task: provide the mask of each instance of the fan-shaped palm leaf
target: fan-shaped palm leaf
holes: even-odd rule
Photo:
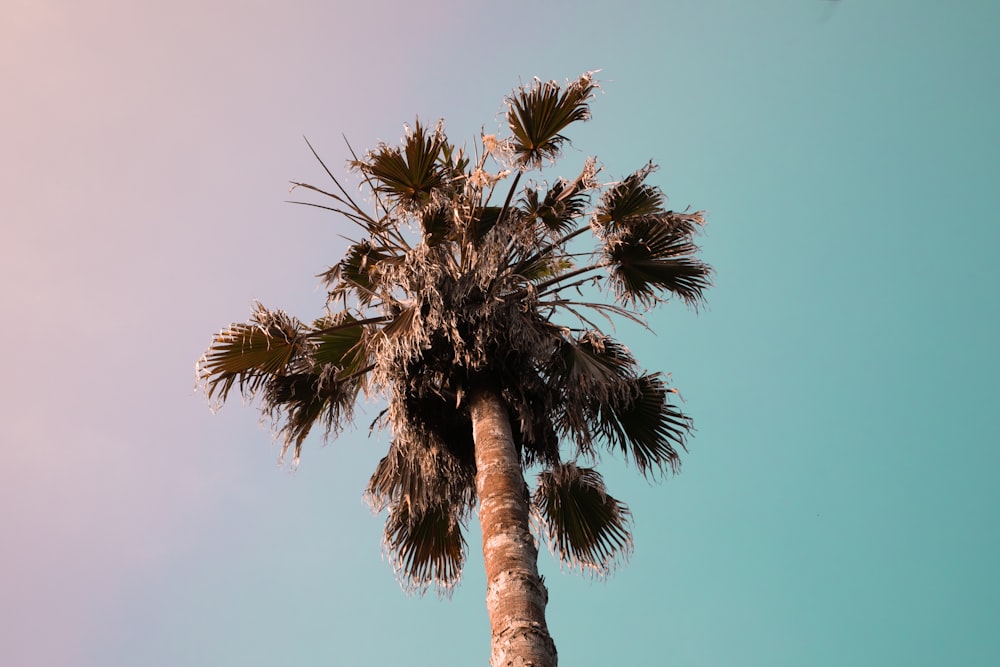
[[[448,171],[453,179],[458,180],[464,178],[466,171],[470,165],[470,158],[464,154],[464,150],[460,148],[456,150],[455,147],[446,141],[444,141],[441,147],[441,151],[439,159],[440,164]]]
[[[374,180],[376,190],[409,208],[422,205],[430,200],[431,192],[445,183],[446,178],[439,159],[446,142],[440,128],[430,132],[417,120],[413,129],[408,131],[402,149],[383,144],[373,151],[363,160],[354,161],[353,165]]]
[[[540,516],[550,547],[564,564],[601,575],[609,573],[615,565],[627,559],[632,550],[631,517],[628,507],[608,494],[600,475],[595,469],[578,467],[572,463],[563,463],[539,474],[537,488],[533,497],[533,506]]]
[[[471,239],[476,246],[480,245],[486,236],[499,222],[503,211],[502,207],[492,206],[486,206],[481,209],[480,213],[470,224]]]
[[[506,116],[512,135],[511,145],[517,164],[529,169],[540,167],[544,160],[557,158],[566,137],[560,134],[567,126],[576,121],[584,121],[590,118],[588,102],[595,87],[591,74],[587,73],[562,89],[556,81],[542,82],[536,79],[532,85],[519,88],[506,100],[508,107]]]
[[[421,226],[423,234],[423,241],[429,246],[436,246],[448,238],[454,230],[454,213],[452,208],[447,202],[443,201],[438,204],[426,207],[421,214]]]
[[[610,265],[612,284],[619,298],[626,303],[638,302],[648,307],[660,300],[659,294],[665,290],[677,295],[690,305],[696,306],[703,298],[703,293],[710,285],[710,268],[692,255],[698,251],[684,225],[676,224],[665,213],[628,222],[606,238],[605,255]]]
[[[635,394],[635,380],[638,374],[637,364],[626,346],[596,331],[588,331],[576,339],[562,338],[545,369],[548,382],[559,395],[559,399],[551,401],[552,407],[548,416],[561,434],[575,442],[578,455],[593,457],[595,433],[599,430],[599,423],[595,420],[601,405],[622,405]]]
[[[400,261],[400,257],[394,249],[373,245],[368,239],[349,247],[343,259],[321,276],[331,289],[331,295],[336,297],[350,292],[358,301],[360,306],[368,306],[377,295],[378,280],[386,265]]]
[[[665,197],[660,189],[645,183],[645,179],[657,168],[651,162],[612,187],[603,194],[595,210],[594,219],[599,229],[613,231],[619,225],[627,221],[662,213]]]
[[[268,377],[283,372],[302,350],[305,343],[300,322],[281,311],[269,311],[258,303],[248,323],[234,323],[216,335],[210,347],[199,361],[197,371],[199,380],[204,386],[210,400],[216,396],[220,402],[225,401],[231,388],[237,383],[245,397],[252,398],[262,387]]]
[[[409,591],[422,592],[434,584],[443,593],[449,592],[459,580],[465,557],[465,541],[461,531],[461,523],[453,507],[441,504],[421,509],[418,513],[407,501],[402,501],[390,507],[384,530],[384,542],[401,582]]]
[[[633,395],[618,401],[613,400],[597,406],[597,426],[599,434],[606,439],[611,446],[618,448],[633,460],[642,473],[661,472],[668,466],[675,471],[680,467],[678,448],[683,449],[686,438],[691,429],[691,420],[667,401],[668,390],[659,373],[640,376],[633,382]]]
[[[616,390],[635,376],[637,362],[625,345],[596,331],[588,331],[575,340],[564,339],[556,356],[560,377],[557,384],[564,387],[580,387],[581,391],[592,394],[596,391],[603,395]]]
[[[371,350],[367,344],[370,338],[367,334],[366,324],[345,313],[339,321],[332,321],[328,319],[318,320],[314,325],[314,333],[309,335],[315,346],[311,353],[314,363],[325,366],[329,365],[336,368],[339,376],[343,377],[363,371],[371,362]]]
[[[560,178],[540,199],[538,190],[528,188],[520,202],[520,207],[526,218],[538,222],[552,234],[561,235],[571,231],[574,221],[585,213],[588,200],[582,184],[579,180],[575,182]]]

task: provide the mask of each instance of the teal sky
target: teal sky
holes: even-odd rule
[[[285,203],[289,180],[321,181],[302,135],[338,170],[348,157],[342,133],[359,149],[399,138],[405,121],[443,117],[453,140],[497,128],[503,94],[533,76],[561,80],[600,68],[592,121],[572,130],[566,169],[595,153],[613,178],[653,160],[672,205],[710,211],[702,252],[718,273],[700,314],[673,303],[650,315],[654,335],[623,326],[619,332],[647,368],[672,372],[698,428],[680,475],[653,486],[609,457],[603,463],[611,493],[629,503],[636,521],[634,558],[607,583],[563,574],[545,552],[540,565],[552,593],[548,616],[563,664],[700,667],[993,666],[1000,656],[1000,438],[998,434],[998,178],[1000,174],[1000,4],[980,1],[827,0],[439,3],[366,2],[177,0],[173,2],[7,0],[0,12],[0,299],[4,381],[0,386],[0,664],[27,667],[370,665],[486,665],[490,651],[478,531],[472,526],[466,578],[451,600],[405,597],[380,553],[381,521],[362,504],[362,489],[388,438],[351,431],[329,445],[310,441],[297,473],[279,468],[267,428],[236,401],[214,416],[193,389],[195,361],[221,326],[246,318],[253,299],[309,319],[324,301],[315,276],[342,256],[344,222]]]

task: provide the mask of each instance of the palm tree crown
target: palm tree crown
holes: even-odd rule
[[[629,509],[609,494],[593,465],[599,446],[620,452],[648,477],[676,467],[692,422],[669,400],[672,391],[661,374],[644,372],[626,346],[604,333],[598,324],[621,316],[642,323],[642,312],[673,296],[697,307],[709,283],[711,268],[697,259],[693,236],[704,221],[702,213],[668,211],[662,190],[649,182],[652,162],[616,182],[601,184],[597,160],[589,158],[576,178],[520,183],[525,174],[537,172],[559,157],[568,125],[590,119],[589,101],[597,85],[589,72],[565,85],[535,80],[506,97],[508,138],[485,135],[472,155],[449,142],[442,125],[413,124],[398,147],[382,144],[350,162],[373,201],[372,211],[363,209],[324,164],[331,188],[294,183],[322,197],[304,204],[328,209],[351,221],[361,233],[338,263],[321,275],[329,291],[326,315],[308,324],[258,304],[247,323],[232,324],[217,335],[198,365],[198,376],[210,399],[223,403],[234,386],[275,421],[283,446],[297,461],[304,441],[316,423],[330,436],[350,422],[358,394],[385,396],[387,407],[375,422],[391,429],[392,443],[368,483],[367,496],[375,507],[387,510],[385,542],[402,581],[414,590],[449,589],[460,577],[465,552],[462,525],[475,510],[477,465],[471,395],[487,390],[501,397],[522,476],[531,466],[540,470],[529,505],[542,533],[560,560],[582,570],[604,574],[631,551]],[[578,237],[591,232],[594,249],[581,252]]]

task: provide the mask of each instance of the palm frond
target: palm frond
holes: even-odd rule
[[[594,221],[600,230],[614,231],[617,226],[629,220],[642,218],[662,212],[665,197],[659,188],[646,184],[645,180],[657,167],[651,162],[604,192],[595,210]]]
[[[361,389],[366,388],[367,374],[373,366],[357,368],[366,358],[368,352],[364,338],[338,358],[336,354],[338,348],[346,348],[347,340],[334,340],[332,333],[352,330],[332,328],[310,340],[310,354],[296,365],[300,370],[270,375],[264,383],[261,402],[263,411],[276,426],[276,436],[282,440],[279,460],[283,462],[289,449],[294,448],[293,465],[298,465],[303,443],[317,423],[323,428],[325,439],[335,435],[352,419],[354,407]]]
[[[321,369],[322,388],[329,398],[336,400],[338,404],[353,403],[362,390],[367,394],[369,389],[368,376],[373,367],[373,323],[371,319],[358,320],[345,311],[334,318],[324,318],[316,321],[309,336],[313,346],[311,356],[314,366]],[[332,429],[338,411],[344,411],[347,407],[340,404],[337,408],[328,406],[327,433]]]
[[[317,334],[309,336],[315,345],[311,355],[316,364],[333,366],[338,370],[338,374],[343,377],[360,371],[370,364],[371,350],[367,344],[366,323],[358,320],[348,313],[344,313],[337,320],[321,319],[314,323],[313,329]]]
[[[307,183],[293,181],[290,189],[302,188],[333,199],[339,203],[348,205],[352,210],[347,210],[335,206],[325,205],[304,201],[290,201],[289,203],[308,206],[330,211],[341,215],[357,224],[369,234],[377,235],[385,225],[359,209],[354,209],[355,204],[351,201],[349,202],[338,195]]]
[[[454,508],[443,503],[416,511],[408,502],[402,501],[390,507],[384,530],[384,543],[402,585],[410,592],[422,593],[434,585],[440,593],[447,595],[459,581],[465,558],[465,541],[462,534],[460,521]]]
[[[677,221],[667,213],[643,218],[625,223],[607,237],[604,253],[609,265],[611,281],[619,300],[629,304],[639,302],[648,308],[658,302],[663,291],[668,291],[682,298],[688,305],[697,306],[703,299],[703,293],[710,285],[711,270],[708,265],[694,257],[699,248],[691,241],[690,222],[685,218]]]
[[[564,337],[546,366],[545,374],[549,384],[558,390],[560,397],[550,417],[561,434],[575,443],[577,455],[593,459],[595,454],[594,439],[600,425],[598,418],[601,405],[620,405],[632,397],[638,371],[637,362],[623,344],[595,330],[589,330],[574,339]]]
[[[431,193],[447,181],[439,158],[446,141],[439,127],[431,132],[418,121],[412,129],[408,129],[402,148],[382,144],[363,159],[354,161],[353,165],[375,182],[375,190],[412,209],[430,202]]]
[[[521,260],[510,269],[510,274],[519,275],[525,265],[536,262],[541,258],[555,256],[565,256],[564,250],[569,241],[591,230],[588,226],[581,226],[543,245]],[[578,275],[593,268],[588,266],[578,271],[567,274],[560,274],[557,280],[547,281],[554,284],[572,275]]]
[[[545,160],[556,159],[566,138],[560,133],[571,123],[590,119],[588,102],[596,85],[590,72],[563,88],[555,81],[542,82],[537,79],[530,85],[519,88],[506,98],[508,109],[506,116],[512,134],[511,147],[518,165],[528,169],[540,167]]]
[[[572,463],[563,463],[539,473],[537,488],[533,496],[533,506],[540,517],[550,548],[562,563],[573,569],[591,572],[599,576],[609,574],[616,565],[626,560],[632,552],[631,517],[628,507],[608,494],[600,474],[595,469],[579,467]]]
[[[644,475],[661,472],[668,467],[675,472],[681,467],[678,449],[684,449],[685,440],[692,428],[692,421],[667,401],[668,390],[660,373],[641,375],[632,384],[633,394],[622,399],[608,401],[597,406],[596,424],[598,433],[607,440],[610,446],[618,448],[630,458]]]
[[[293,449],[293,466],[297,466],[301,455],[302,445],[316,423],[321,421],[325,409],[329,406],[332,399],[336,400],[331,391],[332,387],[323,388],[320,374],[310,372],[276,375],[270,377],[266,383],[263,398],[264,409],[278,425],[277,434],[282,440],[279,462],[283,462],[289,449]],[[349,399],[353,404],[353,396]]]
[[[537,189],[527,188],[519,204],[526,218],[537,222],[552,235],[563,235],[574,229],[574,221],[585,213],[589,200],[581,182],[560,179],[545,192],[544,197],[540,197]]]
[[[533,283],[540,281],[549,281],[574,268],[573,262],[569,259],[562,256],[554,257],[535,257],[520,263],[518,275],[526,281]]]
[[[436,246],[448,238],[455,231],[455,225],[453,209],[448,202],[441,202],[436,205],[430,205],[423,210],[420,218],[423,242],[429,246]]]
[[[460,148],[456,150],[456,148],[448,142],[444,142],[442,146],[439,158],[439,162],[449,173],[452,178],[457,180],[463,178],[470,165],[470,161],[469,157],[465,155],[464,150]]]
[[[325,283],[331,290],[331,295],[336,296],[346,292],[351,292],[362,306],[368,305],[377,295],[379,287],[379,279],[386,268],[386,265],[399,262],[400,256],[395,249],[375,245],[366,239],[349,247],[343,259],[330,269],[321,275]]]
[[[496,206],[486,206],[481,209],[479,216],[473,220],[471,227],[471,239],[475,245],[479,245],[490,231],[499,223],[503,209]]]
[[[358,225],[373,237],[379,237],[385,230],[385,223],[374,218],[368,213],[362,209],[358,205],[339,181],[330,170],[309,141],[305,139],[306,143],[313,155],[336,187],[340,194],[335,193],[304,182],[295,181],[291,183],[291,189],[303,188],[332,199],[344,208],[337,206],[323,205],[306,201],[292,201],[291,203],[319,208],[339,214]]]
[[[555,358],[560,376],[558,384],[567,387],[579,387],[582,392],[593,394],[598,391],[602,396],[611,393],[619,393],[620,387],[636,376],[637,362],[625,345],[596,331],[587,331],[575,340],[564,339]]]
[[[216,399],[220,404],[226,400],[231,389],[236,384],[247,400],[254,397],[271,376],[282,373],[302,351],[305,344],[301,322],[280,311],[269,311],[258,303],[248,323],[234,323],[216,335],[211,345],[198,362],[196,371],[198,378],[210,400]]]
[[[213,344],[199,362],[198,372],[209,398],[224,402],[233,386],[238,386],[246,399],[260,395],[262,412],[271,419],[282,442],[281,461],[290,448],[294,448],[294,463],[298,461],[303,443],[316,423],[322,423],[327,435],[337,430],[350,416],[358,393],[364,382],[363,373],[351,374],[365,357],[353,331],[336,327],[316,333],[281,311],[268,311],[258,303],[249,323],[231,325],[217,336]]]

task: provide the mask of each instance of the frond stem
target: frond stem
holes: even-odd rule
[[[317,159],[325,171],[346,199],[350,206],[360,215],[370,218],[354,201],[325,164],[306,137],[303,137],[315,158]]]
[[[534,286],[539,295],[546,294],[545,289],[559,283],[566,279],[581,275],[587,272],[596,270],[610,266],[606,261],[601,263],[593,264],[557,276]],[[556,289],[556,291],[570,287],[570,284]]]
[[[340,324],[304,334],[306,338],[318,337],[332,332],[357,326],[361,326],[369,324],[375,324],[387,321],[392,318],[385,316],[379,316]]]
[[[582,234],[590,229],[589,225],[583,225],[575,230],[566,234],[560,238],[553,241],[535,253],[519,262],[511,271],[512,274],[517,274],[527,265],[537,261],[555,249],[567,243],[574,238]]]
[[[339,374],[335,376],[335,380],[339,382],[345,382],[362,376],[373,370],[376,366],[376,364],[372,364],[362,369],[360,369],[345,376],[341,377]]]

